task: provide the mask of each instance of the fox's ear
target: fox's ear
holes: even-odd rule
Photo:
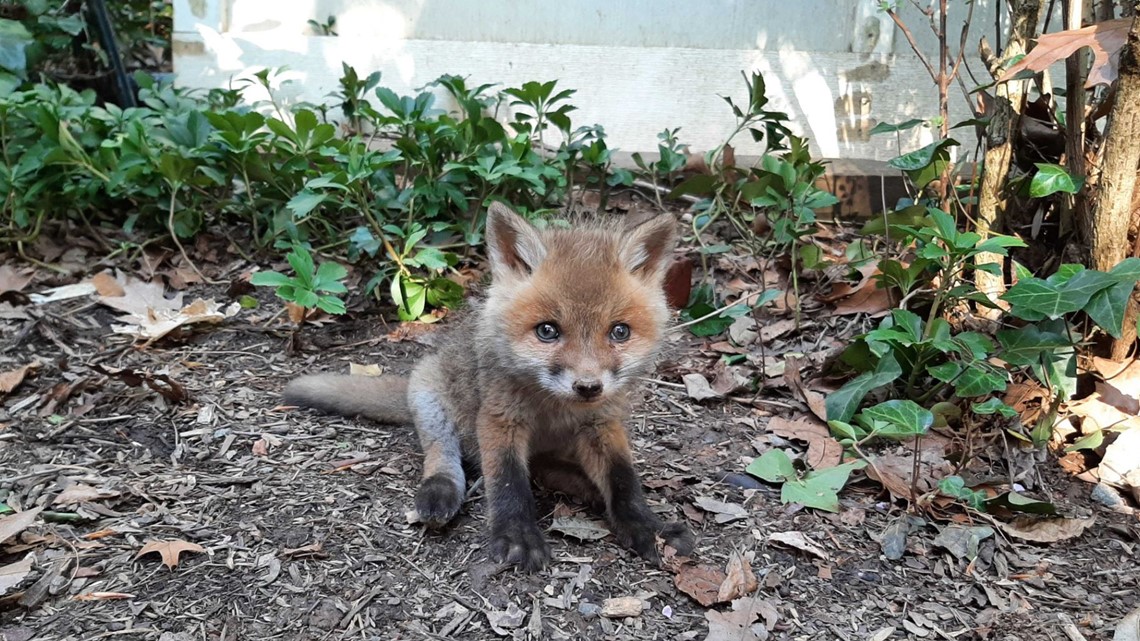
[[[620,258],[630,272],[645,278],[658,279],[663,277],[676,241],[676,219],[670,215],[659,215],[635,227],[622,241],[620,248]]]
[[[546,249],[537,230],[528,222],[505,205],[499,202],[493,202],[488,209],[486,224],[486,239],[493,278],[515,274],[528,274],[534,271],[546,255]]]

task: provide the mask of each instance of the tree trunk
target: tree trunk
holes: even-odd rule
[[[1093,212],[1084,221],[1083,228],[1092,268],[1103,271],[1110,270],[1128,256],[1131,250],[1128,241],[1132,196],[1140,163],[1140,145],[1136,142],[1140,137],[1140,11],[1135,11],[1127,42],[1121,54],[1116,98],[1109,119],[1104,144],[1104,152],[1097,186],[1098,190]],[[1113,360],[1124,360],[1136,339],[1137,304],[1133,299],[1125,316],[1123,336],[1112,343],[1112,356]],[[1134,2],[1134,11],[1140,2]]]
[[[995,111],[986,130],[987,147],[984,157],[982,182],[980,190],[976,230],[983,238],[1002,231],[1008,177],[1012,155],[1013,141],[1019,129],[1019,117],[1024,105],[1025,81],[1011,81],[997,85]],[[1028,42],[1035,37],[1042,7],[1040,0],[1011,0],[1012,20],[1009,42],[991,66],[991,72],[995,77],[1001,73],[1001,63],[1026,52]],[[1005,289],[1003,277],[976,270],[975,283],[978,289],[996,302]],[[1000,263],[1004,260],[1000,255],[986,253],[977,255],[976,264]],[[995,319],[1000,311],[979,308],[979,314]]]
[[[1065,64],[1066,92],[1066,120],[1065,153],[1067,168],[1072,176],[1087,177],[1087,170],[1085,152],[1085,120],[1086,98],[1084,86],[1088,55],[1087,50],[1082,48],[1068,57]],[[1063,238],[1071,231],[1074,218],[1079,220],[1087,216],[1088,200],[1087,193],[1077,193],[1071,201],[1071,210],[1066,200],[1062,210],[1060,233]],[[1070,30],[1082,28],[1083,0],[1064,0],[1062,4],[1064,13],[1064,30]]]

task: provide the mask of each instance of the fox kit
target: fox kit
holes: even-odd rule
[[[662,215],[624,233],[597,225],[571,229],[538,230],[501,203],[490,206],[485,231],[493,280],[483,300],[442,337],[438,349],[417,364],[408,378],[319,375],[300,377],[285,388],[286,402],[346,415],[362,415],[384,423],[416,425],[425,459],[415,506],[422,520],[431,527],[444,526],[458,514],[465,497],[464,461],[481,469],[488,501],[490,555],[529,571],[544,567],[551,554],[540,530],[529,480],[532,474],[545,484],[571,492],[602,506],[616,538],[645,558],[657,559],[656,536],[686,554],[692,547],[692,537],[682,523],[664,523],[648,508],[632,459],[628,438],[622,422],[629,410],[629,394],[638,376],[651,367],[669,316],[662,285],[675,240],[675,220]]]

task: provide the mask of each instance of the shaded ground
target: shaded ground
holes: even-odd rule
[[[487,562],[482,541],[484,510],[478,489],[453,527],[438,535],[406,522],[420,468],[412,431],[276,407],[281,386],[299,372],[372,362],[400,372],[425,348],[413,342],[387,343],[385,327],[364,317],[306,330],[321,352],[286,357],[282,337],[237,317],[216,328],[140,350],[111,332],[109,310],[82,299],[39,307],[31,320],[8,321],[0,344],[0,372],[37,359],[45,364],[4,401],[0,414],[0,500],[24,508],[47,504],[69,485],[82,484],[111,496],[88,496],[0,551],[0,567],[35,551],[35,568],[16,593],[0,600],[0,640],[159,639],[163,641],[261,639],[493,639],[497,638],[704,639],[709,632],[705,609],[675,587],[671,573],[651,567],[607,539],[583,542],[550,532],[556,561],[549,570],[528,577]],[[1043,464],[1044,488],[1067,516],[1097,515],[1097,525],[1079,539],[1046,548],[996,536],[983,541],[975,562],[958,559],[932,543],[938,528],[929,525],[912,534],[903,560],[886,561],[874,537],[903,514],[873,483],[864,480],[843,491],[838,515],[782,507],[777,489],[739,477],[720,482],[771,443],[787,444],[764,430],[767,416],[739,403],[696,404],[686,398],[675,368],[666,360],[629,425],[651,502],[665,516],[686,520],[699,537],[699,560],[721,568],[734,550],[748,557],[761,585],[758,594],[778,613],[759,634],[774,639],[1075,639],[1110,639],[1116,622],[1137,604],[1137,522],[1088,502],[1089,486],[1070,479],[1049,463]],[[148,386],[129,387],[117,368],[165,375],[185,388],[186,401],[174,405]],[[185,553],[172,571],[155,555],[135,556],[152,538],[201,544],[205,553]],[[637,595],[649,603],[640,618],[606,619],[596,613],[605,598]],[[745,506],[747,517],[723,523],[692,504],[700,496]],[[826,551],[823,559],[769,542],[769,534],[802,532]],[[539,492],[544,521],[578,507],[570,499]],[[767,411],[802,414],[785,392],[772,391]],[[670,351],[674,361],[698,357],[699,340],[685,339]]]

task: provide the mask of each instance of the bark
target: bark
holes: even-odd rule
[[[1121,54],[1116,99],[1109,117],[1095,201],[1091,214],[1083,219],[1082,230],[1087,244],[1092,268],[1103,271],[1111,269],[1131,254],[1128,239],[1132,198],[1140,162],[1140,146],[1136,142],[1140,135],[1140,13],[1135,11],[1127,43]],[[1121,360],[1127,356],[1136,338],[1137,307],[1134,296],[1124,320],[1123,338],[1113,341],[1111,358]],[[1134,11],[1140,2],[1133,2]]]
[[[1087,50],[1083,48],[1066,58],[1066,148],[1065,153],[1067,169],[1072,176],[1087,176],[1085,150],[1085,119],[1086,97],[1084,85],[1088,56]],[[1076,194],[1071,207],[1063,207],[1060,233],[1063,236],[1071,230],[1073,218],[1080,220],[1087,216],[1088,201],[1087,194]],[[1082,28],[1083,0],[1064,0],[1063,5],[1065,15],[1064,28],[1068,30]]]
[[[984,157],[983,173],[979,200],[976,230],[983,238],[1002,231],[1013,142],[1019,128],[1019,120],[1025,98],[1025,81],[1012,81],[997,85],[994,113],[986,131],[987,147]],[[999,75],[1001,62],[1026,52],[1028,42],[1035,37],[1042,7],[1040,0],[1011,0],[1012,20],[1009,42],[991,67],[991,73]],[[1006,290],[1002,277],[977,270],[975,278],[977,288],[995,301]],[[977,264],[1002,263],[1002,257],[995,254],[979,254],[976,260]],[[979,308],[979,314],[992,318],[999,316],[1001,311]]]

